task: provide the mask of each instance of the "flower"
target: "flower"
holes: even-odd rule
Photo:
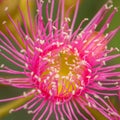
[[[14,34],[5,26],[9,34],[9,38],[0,32],[1,37],[0,41],[2,45],[0,47],[1,50],[0,55],[2,56],[18,68],[18,70],[8,65],[1,64],[1,68],[0,73],[9,74],[15,76],[11,78],[0,77],[0,83],[18,88],[22,88],[33,89],[29,92],[17,97],[5,99],[1,99],[0,102],[5,102],[31,96],[29,95],[34,94],[34,98],[33,98],[21,106],[16,109],[11,109],[10,112],[17,111],[23,108],[27,109],[29,113],[34,114],[33,120],[37,119],[42,120],[45,116],[46,120],[50,119],[50,118],[53,113],[56,120],[62,119],[77,120],[81,117],[85,120],[88,120],[88,118],[95,120],[95,116],[90,113],[89,107],[98,111],[109,120],[118,119],[120,118],[119,114],[110,100],[110,97],[117,96],[120,89],[120,71],[115,71],[120,67],[120,63],[107,66],[108,62],[116,58],[120,57],[120,53],[110,54],[116,51],[120,52],[118,48],[107,49],[107,45],[115,35],[120,28],[120,26],[115,29],[109,33],[105,34],[106,29],[108,28],[111,21],[115,13],[119,10],[115,7],[104,24],[99,31],[96,30],[99,25],[103,20],[107,14],[112,8],[112,1],[109,0],[99,11],[95,16],[83,30],[82,25],[88,19],[85,18],[74,32],[74,27],[79,5],[79,0],[77,0],[74,16],[70,27],[69,24],[70,20],[69,16],[70,8],[64,16],[64,0],[59,0],[58,8],[55,20],[53,17],[54,4],[54,0],[51,1],[49,0],[46,6],[46,13],[47,23],[45,23],[42,13],[42,9],[44,4],[44,0],[37,0],[37,15],[34,24],[32,24],[29,8],[27,5],[28,9],[29,22],[31,30],[29,31],[23,16],[21,12],[22,20],[23,18],[24,30],[20,25],[15,24],[11,17],[9,16],[10,19],[23,42],[24,46],[21,45],[14,36]],[[11,38],[14,42],[14,44],[8,39]],[[84,111],[83,113],[81,109]]]

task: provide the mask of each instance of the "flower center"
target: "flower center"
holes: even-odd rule
[[[42,63],[44,63],[44,67],[41,68],[39,76],[35,78],[39,78],[39,82],[36,84],[38,85],[37,88],[42,92],[40,93],[46,97],[51,98],[58,101],[63,101],[69,99],[74,96],[79,95],[85,87],[88,82],[88,81],[90,78],[90,71],[88,63],[80,57],[79,53],[76,48],[72,48],[72,46],[68,45],[68,46],[60,48],[59,50],[53,50],[46,55],[46,56],[42,58]]]

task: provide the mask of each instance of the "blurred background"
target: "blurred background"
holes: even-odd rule
[[[11,0],[0,0],[0,30],[6,33],[5,27],[3,25],[5,22],[6,20],[6,23],[10,29],[14,32],[15,32],[14,28],[12,27],[10,22],[6,14],[6,10],[11,15],[14,20],[18,20],[21,21],[21,26],[22,24],[22,22],[19,14],[18,7],[19,6],[23,12],[27,20],[28,20],[26,13],[27,14],[26,0],[14,0],[14,2]],[[89,22],[90,21],[97,12],[106,1],[107,0],[81,0],[81,1],[78,14],[76,21],[75,28],[77,27],[84,18],[89,18]],[[26,89],[23,90],[14,88],[8,86],[0,85],[0,99],[5,98],[17,96],[22,94],[21,93]],[[26,110],[22,110],[11,114],[6,115],[5,117],[0,119],[1,120],[30,120],[32,119],[32,115],[28,115]],[[111,24],[110,23],[110,27],[107,31],[107,32],[117,27],[118,26],[120,26],[120,0],[113,0],[114,6],[118,7],[119,10],[114,17]],[[108,46],[109,46],[109,49],[112,45],[112,47],[116,47],[120,48],[120,30],[115,37],[113,39]],[[29,0],[30,7],[32,12],[32,15],[33,19],[34,19],[36,12],[35,0]],[[66,1],[65,5],[66,9],[70,7],[73,3],[74,4],[76,0],[66,0]],[[112,99],[112,100],[115,105],[118,110],[118,103],[119,102],[116,98]],[[6,60],[4,59],[3,59],[0,55],[0,64],[4,61]],[[104,120],[101,116],[101,118],[96,115],[97,116],[96,120]],[[113,62],[115,63],[119,63],[120,59],[118,59]],[[6,104],[4,103],[0,103],[0,109],[1,107],[2,106]],[[56,5],[58,0],[54,0]],[[87,23],[83,26],[85,27],[85,26],[88,22],[85,22]],[[0,74],[2,77],[3,75],[4,74]],[[94,111],[93,114],[96,114]],[[72,12],[71,15],[72,17]],[[7,60],[6,63],[7,65]],[[44,12],[43,14],[45,14]],[[81,118],[80,120],[82,120]]]

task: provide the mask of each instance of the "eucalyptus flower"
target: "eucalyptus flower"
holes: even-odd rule
[[[25,20],[22,12],[20,12],[23,22],[23,26],[20,26],[19,21],[17,25],[9,15],[9,17],[18,34],[24,44],[24,46],[20,44],[13,33],[9,29],[5,24],[5,26],[10,36],[6,36],[4,33],[0,32],[1,37],[0,40],[1,45],[0,46],[0,55],[10,62],[13,66],[3,63],[0,66],[0,74],[10,75],[14,77],[8,78],[4,77],[0,77],[0,83],[11,86],[21,89],[25,88],[31,91],[20,96],[15,97],[6,99],[1,99],[0,102],[6,102],[22,98],[26,98],[33,94],[35,96],[29,100],[29,101],[19,107],[15,109],[11,109],[10,113],[17,111],[24,108],[28,111],[29,114],[33,114],[33,120],[50,120],[51,116],[54,116],[54,119],[59,120],[78,120],[83,118],[85,120],[96,119],[94,115],[90,112],[89,108],[94,109],[100,112],[106,118],[110,120],[115,120],[120,119],[120,115],[119,114],[110,100],[110,97],[116,96],[119,97],[118,93],[120,90],[120,71],[115,71],[120,67],[120,63],[108,66],[107,63],[112,60],[120,57],[119,48],[114,48],[108,49],[107,46],[108,44],[120,29],[120,25],[116,28],[108,33],[104,33],[108,28],[111,21],[114,15],[118,10],[115,6],[114,8],[111,0],[110,0],[102,6],[102,7],[83,30],[82,26],[88,19],[86,18],[81,22],[76,30],[74,30],[75,23],[77,16],[79,5],[80,0],[77,0],[76,5],[75,11],[72,20],[68,17],[70,13],[70,8],[65,14],[64,9],[64,0],[60,0],[57,7],[57,11],[54,11],[55,3],[55,0],[49,0],[46,4],[46,10],[45,8],[47,22],[45,22],[45,18],[43,16],[43,8],[44,4],[45,4],[43,0],[36,0],[37,8],[37,14],[33,24],[31,20],[31,13],[29,9],[29,5],[27,4],[29,20],[30,30],[28,30],[27,24]],[[97,31],[97,28],[101,23],[107,15],[111,9],[113,10],[106,20],[106,21],[99,31]],[[114,52],[115,50],[117,54],[109,54]],[[55,12],[56,16],[54,19],[53,14]],[[13,68],[15,65],[18,69]],[[10,39],[12,39],[12,43]]]

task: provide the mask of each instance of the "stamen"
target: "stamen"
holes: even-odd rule
[[[8,11],[8,6],[6,6],[4,10],[4,11]]]
[[[9,111],[10,115],[13,111],[14,113],[14,109],[10,109]]]

